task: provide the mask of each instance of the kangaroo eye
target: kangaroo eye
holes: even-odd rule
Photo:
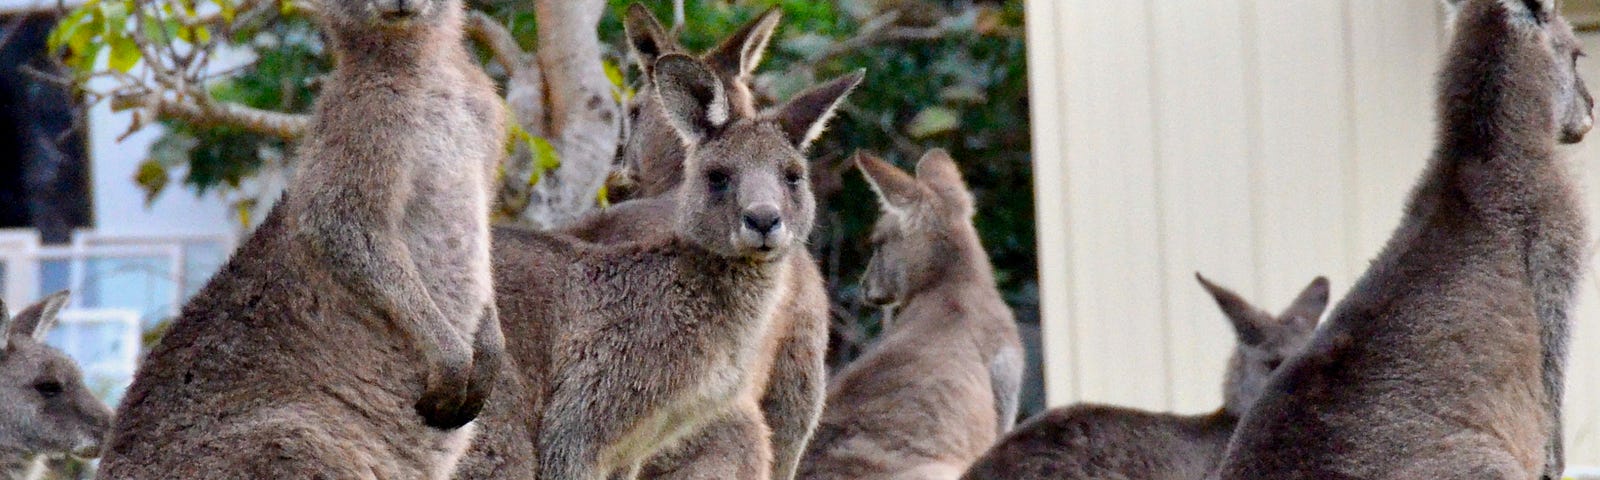
[[[44,398],[52,398],[61,394],[63,390],[63,386],[60,382],[50,381],[44,381],[34,385],[35,390]]]
[[[1269,372],[1277,370],[1282,364],[1282,359],[1274,359],[1266,362],[1266,366]]]
[[[804,176],[797,172],[789,172],[785,174],[785,181],[792,187],[797,187],[801,184],[804,179]]]
[[[730,177],[726,172],[720,171],[711,171],[706,174],[707,183],[709,188],[712,193],[719,194],[727,192],[730,185]]]

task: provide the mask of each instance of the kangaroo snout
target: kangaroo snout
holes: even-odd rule
[[[423,13],[427,6],[427,0],[374,0],[373,6],[383,18],[389,20],[402,20],[417,16]]]
[[[764,254],[776,251],[787,241],[787,230],[782,219],[782,213],[775,204],[763,203],[746,208],[741,215],[741,224],[737,237],[738,246],[743,249],[754,250]]]

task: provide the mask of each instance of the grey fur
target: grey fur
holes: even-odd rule
[[[1015,403],[1022,363],[996,358],[1022,349],[1012,314],[994,284],[990,264],[972,224],[973,202],[952,158],[939,149],[925,154],[914,178],[882,160],[858,153],[856,163],[882,198],[886,210],[874,229],[874,254],[863,281],[868,300],[896,306],[895,321],[868,353],[845,368],[828,390],[827,404],[812,441],[801,462],[799,479],[954,479],[996,439],[1012,418],[1002,418],[1006,403]],[[1013,390],[998,393],[997,386]]]
[[[1243,418],[1219,472],[1220,478],[1556,478],[1561,469],[1559,420],[1570,305],[1583,268],[1586,220],[1570,174],[1557,155],[1557,142],[1578,142],[1591,126],[1593,102],[1575,68],[1578,41],[1549,2],[1529,0],[1465,0],[1458,8],[1450,47],[1439,80],[1440,129],[1433,159],[1411,196],[1404,219],[1386,247],[1301,356],[1291,361],[1267,384],[1261,401]]]
[[[299,165],[284,198],[229,262],[188,305],[146,361],[124,399],[101,478],[446,478],[470,442],[474,429],[461,427],[476,417],[495,380],[502,345],[494,307],[489,258],[488,205],[494,169],[504,154],[506,114],[492,84],[462,44],[462,5],[459,0],[327,0],[317,5],[337,63],[314,108],[314,124],[298,150]]]
[[[962,478],[968,480],[1123,479],[1194,480],[1203,478],[1219,461],[1240,415],[1249,409],[1259,396],[1261,385],[1286,360],[1298,352],[1312,336],[1318,319],[1330,300],[1327,279],[1315,278],[1283,313],[1275,316],[1251,305],[1231,291],[1196,275],[1198,281],[1213,296],[1234,328],[1237,340],[1224,377],[1224,405],[1213,413],[1201,415],[1179,415],[1088,404],[1054,409],[1031,419],[984,454]]]
[[[769,448],[761,425],[723,420],[752,413],[757,393],[751,386],[766,347],[762,340],[785,296],[781,287],[793,273],[786,258],[798,251],[811,228],[815,204],[808,186],[805,159],[769,116],[743,117],[733,110],[723,123],[709,119],[726,99],[716,77],[703,62],[680,54],[667,54],[655,61],[657,95],[665,108],[689,132],[684,180],[671,202],[631,202],[600,213],[601,217],[637,215],[631,209],[645,209],[668,219],[670,228],[626,242],[591,243],[564,234],[503,229],[496,232],[495,254],[498,301],[505,311],[513,371],[518,371],[524,392],[499,387],[484,420],[485,438],[462,473],[538,471],[538,478],[587,480],[629,478],[662,449],[705,429],[731,427],[735,435],[756,435],[748,444],[764,479]],[[506,452],[532,452],[536,465]],[[839,80],[854,86],[860,74]],[[792,102],[778,109],[782,113],[798,107]],[[519,402],[517,407],[499,408],[505,401]]]
[[[38,465],[40,455],[69,453],[90,459],[99,455],[101,443],[112,421],[112,411],[85,387],[82,374],[74,362],[60,351],[43,344],[69,294],[66,290],[51,295],[11,316],[7,314],[4,304],[0,302],[0,463],[6,475],[19,478]]]

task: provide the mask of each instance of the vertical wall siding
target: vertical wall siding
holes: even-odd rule
[[[1337,300],[1396,227],[1405,197],[1426,161],[1433,137],[1433,75],[1445,37],[1437,0],[1241,0],[1096,2],[1077,0],[1029,0],[1029,40],[1047,387],[1051,404],[1089,401],[1186,412],[1204,412],[1220,406],[1221,375],[1233,338],[1226,321],[1192,277],[1197,270],[1269,309],[1280,309],[1317,274],[1330,276]],[[1592,275],[1579,311],[1567,411],[1569,449],[1574,465],[1600,465],[1600,369],[1600,275]],[[1600,141],[1597,137],[1573,152],[1588,179],[1590,207],[1600,212]],[[1587,60],[1588,79],[1600,82],[1600,61]],[[1600,34],[1585,34],[1591,51],[1600,51]]]

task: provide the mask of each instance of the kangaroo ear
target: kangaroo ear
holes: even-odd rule
[[[655,64],[656,77],[655,84],[658,99],[671,124],[687,147],[698,144],[726,125],[730,119],[730,110],[726,94],[721,83],[703,63],[687,55],[672,53],[661,57]]]
[[[1330,285],[1326,277],[1319,276],[1310,283],[1285,310],[1279,317],[1280,323],[1300,331],[1308,331],[1313,330],[1330,302]]]
[[[1228,289],[1213,283],[1197,272],[1194,276],[1215,300],[1234,328],[1239,341],[1247,345],[1261,345],[1266,339],[1262,319],[1264,315],[1234,292]]]
[[[19,312],[14,318],[10,328],[11,334],[30,336],[36,340],[42,341],[53,327],[61,310],[65,305],[70,296],[70,291],[64,290],[50,295]]]
[[[625,13],[624,27],[630,46],[631,56],[647,78],[653,78],[655,61],[663,55],[679,51],[674,39],[667,35],[664,28],[650,11],[640,3],[635,2],[630,5]]]
[[[822,132],[838,106],[842,101],[864,78],[864,70],[858,70],[807,90],[797,95],[777,110],[774,119],[791,142],[797,149],[804,151]]]
[[[751,21],[742,26],[703,58],[717,73],[725,78],[740,78],[749,76],[761,61],[771,38],[781,18],[781,11],[778,6],[774,5]]]
[[[917,179],[935,192],[950,205],[964,213],[971,212],[974,201],[956,163],[946,150],[936,148],[928,151],[919,161],[916,170]]]
[[[877,195],[884,210],[894,214],[902,214],[914,207],[923,194],[922,189],[917,180],[886,161],[862,152],[857,152],[855,159],[856,165],[863,173],[868,183]]]

